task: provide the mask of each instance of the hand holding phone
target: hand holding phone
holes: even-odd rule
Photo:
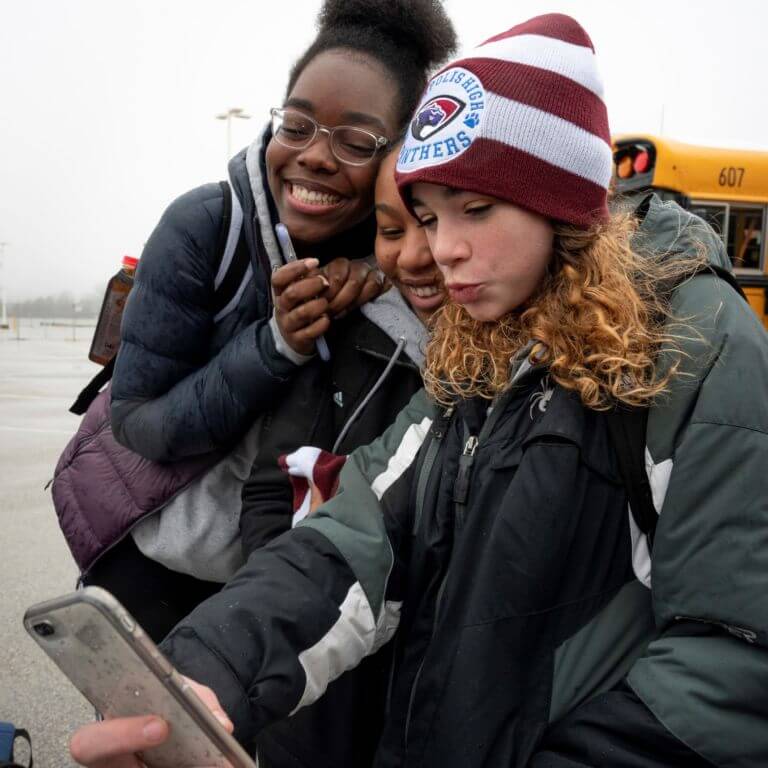
[[[255,763],[222,725],[212,711],[217,703],[214,694],[177,673],[138,625],[112,595],[98,587],[88,587],[72,594],[31,607],[24,615],[25,628],[68,678],[104,717],[117,719],[87,726],[73,738],[72,752],[98,763],[129,768],[131,763],[103,762],[111,755],[126,755],[134,746],[153,742],[155,746],[141,747],[141,763],[151,768],[174,768],[198,766],[208,768],[255,768]],[[152,722],[161,728],[154,742],[142,729]],[[163,720],[169,727],[167,738],[162,738]],[[202,701],[195,689],[208,700]],[[110,740],[124,738],[124,742]]]
[[[154,715],[120,718],[88,723],[77,730],[70,740],[70,754],[75,761],[86,768],[101,768],[107,764],[112,768],[144,768],[145,764],[137,756],[167,741],[170,735],[170,726],[162,719]],[[215,715],[218,710],[226,721],[225,729],[230,732],[233,727],[221,710],[214,693],[209,689],[185,678],[190,687]]]

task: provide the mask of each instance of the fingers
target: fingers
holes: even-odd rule
[[[323,495],[316,485],[312,482],[310,482],[310,509],[309,514],[313,514],[324,502]]]
[[[350,311],[376,298],[391,286],[380,269],[372,268],[363,262],[351,269],[347,284],[329,304],[329,313],[335,317],[342,317]]]
[[[361,292],[372,273],[376,272],[365,262],[357,262],[350,262],[346,280],[343,286],[331,297],[329,295],[329,311],[332,316],[337,316],[356,305]],[[327,297],[330,292],[326,292]]]
[[[321,274],[304,278],[289,285],[284,289],[280,295],[276,296],[276,307],[281,311],[286,312],[290,312],[296,307],[314,298],[318,297],[322,294],[327,305],[327,298],[324,293],[328,286],[328,280]]]
[[[356,302],[356,306],[359,307],[368,302],[376,298],[390,288],[391,284],[380,270],[376,269],[370,272],[367,276]]]
[[[349,279],[329,303],[328,307],[328,311],[332,316],[337,317],[341,315],[346,311],[355,306],[365,280],[363,277],[356,275]]]
[[[328,300],[323,294],[329,287],[330,283],[324,274],[315,270],[317,259],[308,259],[303,262],[304,266],[296,262],[289,264],[274,272],[272,280],[275,293],[275,318],[284,341],[297,353],[308,355],[314,352],[314,340],[327,329],[328,321],[324,317],[328,310]]]
[[[329,317],[341,317],[350,310],[363,304],[379,295],[384,287],[380,271],[363,261],[352,261],[338,257],[317,271],[317,259],[307,259],[285,265],[273,273],[272,282],[275,298],[275,318],[281,335],[286,344],[299,354],[311,355],[315,348],[314,341],[329,328]]]
[[[137,717],[121,718],[95,723],[87,724],[74,733],[70,742],[70,753],[75,761],[90,768],[140,768],[141,764],[135,753],[157,746],[166,740],[169,734],[169,726],[161,719],[152,715]]]
[[[217,697],[213,690],[190,679],[183,676],[184,683],[191,688],[194,692],[208,708],[221,724],[229,733],[233,733],[234,727],[231,721],[221,706]]]
[[[321,315],[317,320],[292,334],[292,338],[295,340],[298,346],[309,351],[305,354],[311,354],[315,347],[315,343],[316,339],[327,331],[330,325],[330,318],[326,315]]]
[[[272,273],[272,286],[275,292],[278,296],[291,284],[306,277],[310,272],[318,267],[319,262],[316,258],[311,258],[289,263],[279,268]]]
[[[328,300],[332,302],[335,297],[348,281],[352,264],[347,258],[336,258],[324,266],[322,271],[328,279],[329,285],[325,293]]]
[[[324,298],[318,298],[299,305],[290,312],[283,312],[278,314],[278,320],[280,327],[282,333],[293,334],[313,324],[328,311],[328,301]]]

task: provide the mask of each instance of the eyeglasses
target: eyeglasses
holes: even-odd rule
[[[300,150],[311,146],[320,132],[328,135],[331,151],[338,160],[349,165],[360,166],[369,163],[380,149],[389,143],[388,139],[363,129],[350,126],[337,126],[331,128],[321,125],[304,113],[291,109],[272,108],[270,111],[272,123],[272,135],[277,142],[287,148]]]

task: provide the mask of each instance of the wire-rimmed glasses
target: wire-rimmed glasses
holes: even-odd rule
[[[272,108],[270,112],[272,123],[272,136],[278,143],[288,148],[300,150],[310,146],[320,132],[328,135],[331,151],[338,160],[349,165],[360,166],[367,164],[374,158],[378,151],[389,143],[388,139],[361,128],[343,125],[332,127],[323,126],[304,113],[294,109]]]

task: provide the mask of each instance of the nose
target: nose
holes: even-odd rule
[[[325,129],[319,129],[312,142],[306,147],[300,151],[297,160],[300,165],[304,166],[313,171],[329,173],[335,173],[338,169],[338,162],[333,154],[331,147],[330,133]]]
[[[428,270],[434,266],[434,261],[424,229],[413,227],[407,233],[398,257],[398,265],[401,270],[410,273],[415,274],[421,271]]]
[[[427,234],[433,258],[440,268],[450,268],[460,261],[467,259],[472,253],[468,242],[461,232],[459,227],[444,222],[437,224],[435,228]]]

